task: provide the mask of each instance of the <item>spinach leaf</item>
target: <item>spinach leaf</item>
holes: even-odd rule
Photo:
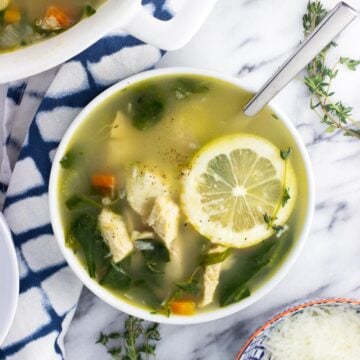
[[[174,298],[182,298],[185,294],[189,295],[196,296],[199,294],[200,290],[199,281],[195,278],[190,278],[190,280],[186,282],[181,282],[175,283],[175,284],[178,289],[175,294]]]
[[[61,166],[65,169],[69,169],[73,167],[75,163],[76,159],[75,151],[71,150],[67,152],[60,161]]]
[[[169,262],[170,260],[170,255],[168,250],[164,244],[163,244],[159,241],[151,239],[143,239],[139,240],[136,240],[135,245],[139,252],[140,250],[146,261],[155,263],[162,262]]]
[[[160,94],[156,93],[156,89],[150,88],[146,90],[144,90],[137,95],[136,99],[133,103],[133,111],[132,122],[133,126],[139,130],[145,130],[149,129],[158,123],[161,119],[164,113],[165,109],[165,100]]]
[[[153,262],[147,261],[145,264],[146,268],[148,269],[151,274],[157,275],[161,275],[165,273],[163,269],[158,268],[158,264]]]
[[[267,266],[272,267],[278,264],[283,256],[283,255],[287,250],[290,247],[291,243],[285,239],[281,238],[277,240],[277,244],[272,248],[270,253],[268,257]]]
[[[177,100],[181,100],[186,98],[193,94],[198,94],[205,93],[209,91],[209,87],[202,81],[193,79],[185,78],[178,78],[174,83],[172,87],[173,92],[174,90],[175,97]]]
[[[164,274],[163,268],[164,263],[170,262],[170,255],[168,250],[165,245],[158,241],[151,239],[142,239],[136,241],[135,244],[136,249],[140,251],[144,258],[146,268],[151,274],[155,275],[159,275]]]
[[[251,294],[249,288],[245,285],[243,286],[242,286],[235,288],[233,292],[230,293],[228,297],[225,298],[221,304],[221,306],[226,306],[230,304],[238,302],[243,299],[249,297]]]
[[[130,287],[132,283],[132,279],[131,278],[125,271],[121,263],[123,262],[121,262],[117,264],[112,263],[108,270],[103,277],[100,282],[101,285],[106,285],[114,289],[126,289]]]
[[[256,251],[249,255],[244,259],[238,258],[236,262],[232,268],[221,275],[219,289],[219,300],[220,306],[226,306],[242,299],[250,294],[247,284],[259,271],[269,264],[272,253],[276,247],[276,243],[267,241],[257,247]]]
[[[205,254],[200,256],[200,264],[203,266],[211,265],[223,262],[231,253],[232,252],[230,248],[229,248],[221,252],[211,253]]]
[[[77,240],[81,247],[83,252],[90,277],[94,278],[96,273],[96,258],[97,242],[101,236],[100,235],[97,228],[97,219],[86,214],[82,214],[73,221],[71,228],[71,233],[73,237]]]
[[[85,208],[89,207],[98,208],[102,208],[102,204],[94,199],[91,198],[84,195],[72,195],[65,203],[66,207],[71,211]]]
[[[89,17],[95,14],[96,13],[96,9],[92,6],[88,4],[85,7],[84,11],[84,15],[85,17]]]
[[[146,305],[150,307],[155,309],[160,307],[163,300],[163,299],[159,298],[156,294],[153,287],[149,285],[149,282],[144,280],[145,281],[137,280],[139,281],[135,281],[131,287],[127,292],[131,297],[143,299]]]

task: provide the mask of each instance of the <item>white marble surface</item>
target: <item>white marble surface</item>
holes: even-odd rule
[[[318,297],[341,296],[360,298],[360,171],[360,141],[344,137],[339,134],[325,135],[323,126],[309,108],[308,93],[299,75],[274,99],[295,123],[308,149],[313,165],[316,184],[316,211],[311,233],[306,246],[292,270],[280,284],[259,302],[236,314],[223,319],[200,325],[184,326],[160,326],[162,337],[158,350],[158,360],[225,360],[233,358],[251,332],[279,310],[291,304]],[[308,0],[219,0],[218,5],[198,35],[183,49],[166,55],[159,66],[176,66],[181,65],[212,69],[239,77],[246,86],[255,90],[265,81],[293,50],[302,38],[302,17]],[[65,340],[67,360],[111,360],[103,348],[95,343],[100,331],[108,331],[121,329],[125,315],[112,308],[84,289],[76,314]],[[360,72],[341,71],[335,84],[342,99],[355,106],[354,113],[360,119]],[[344,55],[360,59],[360,44],[358,38],[360,31],[360,20],[356,20],[338,39],[339,46],[332,56]],[[329,9],[337,0],[322,0]],[[352,4],[360,8],[360,0],[352,0]],[[2,98],[0,86],[0,110]]]
[[[158,360],[206,359],[211,360],[233,359],[235,355],[251,332],[279,310],[293,303],[319,297],[342,296],[360,298],[360,141],[346,138],[339,134],[325,135],[323,126],[309,108],[308,93],[299,76],[290,83],[276,98],[275,102],[279,104],[294,122],[307,146],[313,165],[316,183],[316,212],[310,237],[298,261],[283,281],[258,303],[236,314],[223,319],[200,325],[184,326],[160,326],[162,338],[158,351]],[[297,45],[302,38],[302,16],[308,0],[220,0],[212,15],[192,42],[182,50],[167,54],[160,66],[184,65],[217,70],[239,77],[247,87],[256,89],[268,78]],[[76,314],[66,338],[67,360],[95,360],[108,358],[101,346],[94,344],[100,330],[110,331],[121,328],[125,316],[84,290]],[[336,84],[342,98],[355,106],[355,114],[360,116],[360,73],[342,71]],[[360,20],[356,20],[338,39],[339,46],[334,54],[360,58],[360,44],[357,37],[360,32]],[[337,1],[323,1],[329,8]],[[360,4],[358,0],[353,5]]]

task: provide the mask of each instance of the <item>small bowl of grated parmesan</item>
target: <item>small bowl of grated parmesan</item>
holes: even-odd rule
[[[236,360],[360,360],[360,300],[355,300],[339,298],[331,298],[329,299],[315,300],[287,309],[274,317],[254,332],[237,355]]]

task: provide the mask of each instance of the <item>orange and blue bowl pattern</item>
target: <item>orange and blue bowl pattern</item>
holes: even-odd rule
[[[235,360],[262,360],[269,359],[264,344],[270,336],[272,330],[281,322],[289,317],[302,312],[305,308],[317,306],[322,306],[350,307],[355,308],[357,312],[360,312],[360,300],[356,300],[343,298],[331,298],[327,299],[323,299],[310,301],[290,308],[278,314],[268,321],[254,332],[247,341],[237,355]]]

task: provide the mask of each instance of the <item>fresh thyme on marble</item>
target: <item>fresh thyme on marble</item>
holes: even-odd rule
[[[147,326],[147,327],[143,325],[143,320],[132,316],[129,316],[125,322],[125,330],[123,333],[117,332],[113,332],[106,334],[101,332],[99,338],[96,343],[102,345],[107,348],[107,353],[115,360],[145,360],[156,359],[156,342],[161,340],[160,334],[158,328],[158,324],[154,323]]]
[[[305,83],[311,94],[310,105],[311,109],[315,111],[323,123],[327,125],[327,132],[333,132],[340,129],[346,136],[352,136],[360,139],[360,123],[352,118],[352,114],[353,108],[342,101],[334,99],[335,92],[332,87],[333,80],[338,76],[339,67],[344,66],[351,71],[355,71],[360,64],[360,61],[351,59],[347,57],[341,57],[330,67],[326,60],[327,54],[330,49],[337,46],[335,42],[331,42],[328,46],[323,49],[308,65],[306,69],[307,73],[304,79]],[[307,12],[303,17],[303,26],[305,38],[309,35],[328,13],[319,0],[314,1],[309,1],[307,8]]]

